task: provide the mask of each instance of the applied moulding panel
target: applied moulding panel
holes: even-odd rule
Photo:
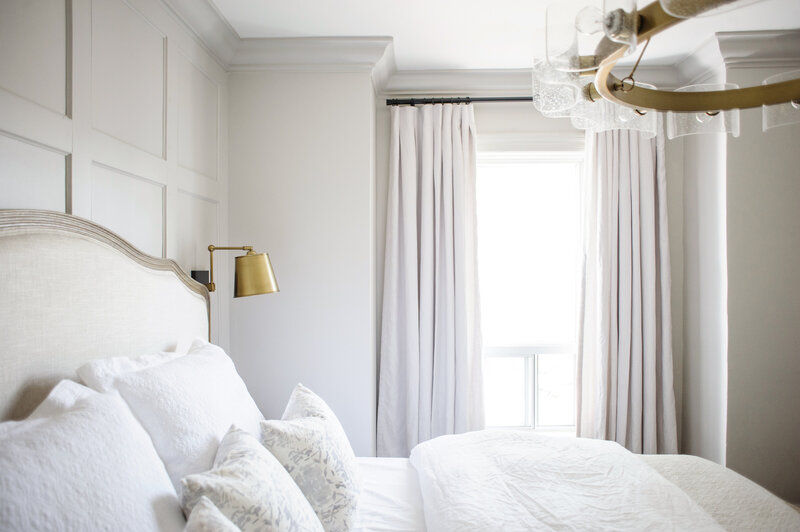
[[[56,151],[0,134],[0,197],[0,208],[36,208],[66,212],[66,180],[65,176],[66,162],[64,155]]]
[[[182,54],[177,53],[176,69],[178,80],[178,125],[177,159],[180,166],[216,181],[218,173],[218,156],[216,148],[219,134],[219,87],[211,78]]]
[[[165,157],[165,52],[166,40],[163,34],[146,19],[122,0],[93,0],[92,5],[92,66],[91,70],[92,106],[92,124],[94,128],[159,157]]]
[[[67,89],[66,84],[67,63],[66,2],[49,0],[1,0],[0,6],[0,87],[57,113],[65,114]]]
[[[96,163],[92,168],[92,206],[91,219],[115,232],[146,253],[159,257],[165,256],[164,241],[165,186],[160,183]]]

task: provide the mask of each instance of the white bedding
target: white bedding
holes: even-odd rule
[[[353,524],[353,532],[391,531],[414,532],[422,532],[426,530],[421,497],[416,472],[407,458],[357,458],[362,480],[362,490],[356,515]]]
[[[644,455],[639,458],[652,467],[660,474],[685,492],[693,499],[724,528],[729,531],[800,531],[800,512],[762,487],[733,471],[713,462],[695,456],[683,455]]]
[[[720,525],[685,493],[636,456],[615,443],[597,440],[552,438],[522,431],[483,431],[434,439],[419,445],[412,451],[410,459],[418,474],[427,529],[437,531],[464,530],[692,530],[696,531],[721,530]]]
[[[729,531],[789,531],[800,530],[800,512],[753,482],[727,468],[702,458],[688,455],[637,455],[636,458],[646,463],[666,479],[685,492],[725,529]],[[422,532],[426,531],[421,496],[416,472],[408,458],[358,458],[364,485],[354,530],[358,532],[389,531]]]

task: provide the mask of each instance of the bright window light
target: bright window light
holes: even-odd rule
[[[486,425],[505,427],[524,427],[574,433],[575,387],[575,355],[579,266],[581,153],[555,153],[528,152],[479,154],[477,183],[479,267],[482,323],[485,363]]]
[[[484,368],[484,378],[485,388],[487,392],[485,401],[486,417],[494,426],[524,426],[528,415],[526,411],[527,396],[526,383],[526,360],[522,357],[492,357],[485,359]]]

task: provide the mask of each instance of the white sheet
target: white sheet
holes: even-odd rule
[[[426,530],[421,497],[416,472],[407,458],[357,458],[362,478],[362,491],[357,512],[353,522],[353,532],[389,531],[422,532]]]
[[[646,455],[639,457],[668,480],[684,491],[728,531],[777,531],[800,530],[800,513],[783,501],[753,482],[733,471],[710,461],[698,457],[686,455]]]
[[[412,451],[410,459],[418,474],[427,528],[433,531],[466,530],[665,530],[722,530],[715,520],[685,493],[664,478],[636,456],[615,443],[600,440],[552,438],[522,431],[481,431],[453,436],[445,436],[420,444]]]

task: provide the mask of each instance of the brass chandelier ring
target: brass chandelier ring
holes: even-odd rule
[[[679,92],[648,89],[635,84],[624,84],[610,72],[625,54],[628,45],[614,42],[606,37],[598,44],[595,54],[597,59],[602,58],[595,75],[594,83],[590,89],[590,97],[595,99],[601,96],[609,101],[632,108],[650,110],[688,112],[702,112],[749,108],[782,103],[800,99],[800,79],[796,79],[772,84],[745,88],[703,92]],[[655,1],[639,11],[640,19],[640,27],[637,33],[639,43],[643,42],[679,23],[685,19],[671,16],[663,10],[659,2]]]

